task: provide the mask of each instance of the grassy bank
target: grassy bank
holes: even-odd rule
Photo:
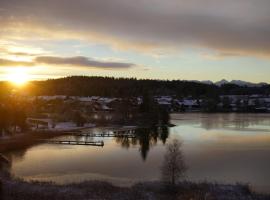
[[[161,182],[149,182],[137,184],[131,187],[118,187],[106,182],[90,181],[77,184],[57,185],[52,183],[32,182],[25,182],[21,180],[17,180],[8,178],[2,178],[0,191],[1,193],[0,200],[60,200],[73,200],[78,199],[82,200],[87,199],[98,200],[102,199],[115,200],[164,200],[172,199],[191,200],[189,199],[198,200],[269,200],[270,196],[256,194],[251,192],[248,186],[244,185],[223,185],[208,183],[198,183],[184,182],[180,183],[172,189],[164,186]]]

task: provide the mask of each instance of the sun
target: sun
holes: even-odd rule
[[[8,81],[18,86],[21,86],[26,84],[29,80],[29,76],[27,68],[23,67],[15,67],[17,68],[13,68],[8,71],[6,75]]]

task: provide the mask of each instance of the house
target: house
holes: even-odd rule
[[[46,129],[53,128],[54,126],[52,119],[48,119],[32,118],[27,118],[26,123],[32,127],[32,128],[36,130],[41,129]]]

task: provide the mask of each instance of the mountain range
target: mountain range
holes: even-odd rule
[[[256,83],[249,82],[240,80],[233,80],[229,81],[225,79],[222,79],[222,80],[215,82],[209,80],[201,81],[200,81],[201,83],[210,84],[210,85],[213,84],[219,86],[221,86],[225,84],[234,84],[240,86],[255,87],[259,87],[264,85],[268,85],[268,84],[264,82]]]

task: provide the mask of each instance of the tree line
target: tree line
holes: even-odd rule
[[[59,95],[82,96],[96,96],[119,97],[143,96],[146,92],[150,92],[154,95],[175,95],[181,97],[191,96],[197,98],[202,96],[209,97],[214,97],[220,95],[227,95],[232,94],[236,95],[251,94],[270,94],[270,85],[264,85],[260,87],[254,87],[240,86],[233,84],[226,84],[219,87],[213,84],[206,84],[198,82],[175,80],[153,80],[147,79],[125,78],[101,77],[94,76],[90,77],[86,76],[73,76],[64,78],[45,80],[47,81],[32,81],[25,89],[29,95]],[[6,92],[12,88],[6,82],[0,82],[1,93]]]
[[[11,135],[17,132],[21,132],[27,129],[26,120],[26,108],[24,104],[21,101],[10,98],[6,98],[8,99],[2,99],[0,102],[0,136],[4,135],[2,134],[7,134]]]

